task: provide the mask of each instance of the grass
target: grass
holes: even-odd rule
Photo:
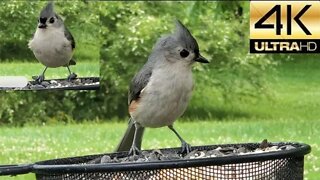
[[[198,145],[227,143],[258,142],[266,138],[270,141],[292,141],[303,142],[311,145],[312,151],[305,159],[305,179],[314,180],[319,179],[320,169],[320,163],[319,159],[320,155],[320,113],[319,109],[320,105],[320,95],[319,91],[320,87],[320,62],[316,59],[303,59],[292,62],[288,62],[277,67],[278,73],[269,74],[270,87],[274,93],[273,99],[264,99],[254,103],[236,102],[231,106],[224,104],[216,98],[214,93],[210,88],[202,89],[212,95],[205,98],[205,102],[192,101],[191,106],[198,106],[202,103],[205,103],[207,108],[213,111],[213,113],[220,113],[221,117],[216,117],[209,119],[202,118],[200,114],[198,118],[187,119],[183,118],[177,121],[175,127],[187,141],[193,145]],[[112,152],[122,135],[126,127],[126,122],[112,122],[110,121],[103,123],[90,123],[78,124],[41,126],[37,127],[29,125],[21,128],[15,127],[0,127],[0,164],[22,163],[26,163],[55,158],[66,157],[108,152]],[[174,147],[179,146],[179,140],[166,128],[158,129],[147,129],[143,144],[144,149],[168,147]],[[1,179],[34,179],[34,175],[30,174],[13,177],[1,177]]]
[[[66,126],[62,125],[35,127],[29,126],[21,128],[1,128],[0,135],[0,160],[1,164],[28,163],[48,159],[83,155],[107,152],[112,152],[122,135],[126,127],[126,123],[122,123],[112,122],[113,123],[93,124],[94,123],[71,125]],[[320,125],[316,120],[308,121],[272,120],[257,121],[253,120],[242,120],[222,122],[218,121],[206,121],[199,119],[193,122],[185,122],[177,121],[176,128],[186,140],[193,145],[199,145],[225,143],[258,142],[267,137],[269,141],[296,141],[308,143],[313,147],[312,152],[306,159],[305,175],[307,179],[314,179],[319,173],[320,162],[318,160],[320,153],[319,145]],[[169,129],[164,128],[158,129],[147,129],[143,144],[144,149],[168,147],[174,147],[179,146],[179,141]],[[6,179],[33,179],[33,175],[31,174],[26,176],[22,175],[15,177],[0,177]],[[309,129],[305,132],[303,129]]]
[[[44,69],[43,65],[37,62],[33,63],[25,62],[19,62],[15,63],[9,62],[3,62],[5,63],[0,63],[0,70],[1,68],[0,76],[24,76],[28,78],[30,80],[32,80],[32,76],[36,76],[40,74],[41,74]],[[85,61],[77,62],[77,65],[73,66],[70,66],[71,71],[76,73],[79,77],[99,77],[100,71],[100,69],[99,60],[98,60],[94,62],[87,62]],[[48,68],[45,74],[45,78],[47,79],[60,78],[65,78],[69,75],[68,71],[66,67],[61,67],[57,68]]]

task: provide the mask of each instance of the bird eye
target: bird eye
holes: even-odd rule
[[[52,16],[49,20],[49,23],[54,23],[54,18]]]
[[[180,52],[180,56],[184,58],[188,56],[189,54],[190,53],[186,50],[184,49]]]

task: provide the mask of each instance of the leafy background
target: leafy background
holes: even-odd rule
[[[78,48],[75,55],[75,59],[90,61],[101,61],[101,89],[97,91],[60,91],[38,92],[0,92],[0,124],[21,125],[28,123],[41,124],[59,122],[106,121],[113,119],[123,119],[127,117],[127,93],[128,85],[133,76],[145,62],[155,42],[161,35],[173,32],[175,19],[179,19],[188,27],[199,43],[201,54],[211,61],[208,65],[195,64],[193,69],[196,86],[190,105],[184,116],[192,118],[197,117],[208,119],[222,119],[226,117],[236,117],[249,116],[236,108],[244,105],[257,103],[262,99],[271,99],[275,96],[266,76],[278,64],[292,58],[292,56],[276,55],[257,55],[248,53],[249,19],[249,2],[115,2],[97,2],[87,1],[65,2],[56,2],[56,10],[64,19],[69,28],[77,39]],[[0,62],[34,62],[35,60],[31,52],[26,45],[35,29],[37,17],[45,2],[25,1],[0,2],[0,28]]]
[[[133,2],[107,1],[103,2],[87,1],[56,1],[56,11],[65,18],[65,22],[77,41],[77,48],[75,57],[80,64],[90,65],[90,63],[100,61],[101,87],[99,91],[43,91],[39,92],[23,91],[0,91],[0,164],[10,164],[35,162],[40,160],[100,153],[113,151],[126,126],[127,116],[127,89],[131,79],[146,61],[155,42],[161,35],[173,32],[175,19],[181,20],[189,29],[198,41],[201,53],[210,60],[210,64],[195,64],[193,68],[195,83],[196,83],[192,99],[186,112],[177,122],[176,128],[194,145],[242,142],[258,142],[265,138],[271,141],[297,141],[312,145],[312,151],[305,159],[305,179],[319,179],[320,165],[318,158],[320,154],[319,146],[320,92],[320,67],[319,54],[314,55],[306,54],[297,55],[289,54],[249,54],[249,2],[240,1],[194,2]],[[17,73],[22,63],[28,65],[37,62],[26,45],[35,29],[38,14],[46,2],[28,1],[0,1],[0,75],[13,69]],[[157,130],[146,130],[143,147],[148,148],[173,147],[179,143],[165,127]],[[34,179],[33,173],[25,176],[18,176],[14,179]]]

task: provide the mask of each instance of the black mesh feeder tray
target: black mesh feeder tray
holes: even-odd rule
[[[36,179],[43,180],[70,179],[74,180],[95,179],[110,179],[114,180],[123,179],[150,179],[154,180],[167,179],[197,179],[228,180],[247,179],[254,180],[258,179],[269,180],[296,180],[303,179],[304,156],[312,150],[308,144],[288,142],[272,143],[265,142],[264,144],[258,143],[232,144],[201,146],[195,146],[191,148],[191,152],[187,154],[180,154],[180,148],[174,148],[154,150],[146,150],[137,156],[128,156],[128,152],[111,153],[49,160],[38,162],[29,165],[7,166],[0,166],[0,175],[14,175],[32,172],[36,174]]]

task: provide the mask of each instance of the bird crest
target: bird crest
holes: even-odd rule
[[[181,42],[184,47],[192,49],[199,49],[197,41],[195,39],[187,28],[178,20],[176,20],[176,26],[175,33],[172,35],[176,38],[178,42]]]
[[[47,4],[42,10],[40,14],[41,19],[42,18],[46,18],[54,16],[54,6],[52,1],[48,2]]]

